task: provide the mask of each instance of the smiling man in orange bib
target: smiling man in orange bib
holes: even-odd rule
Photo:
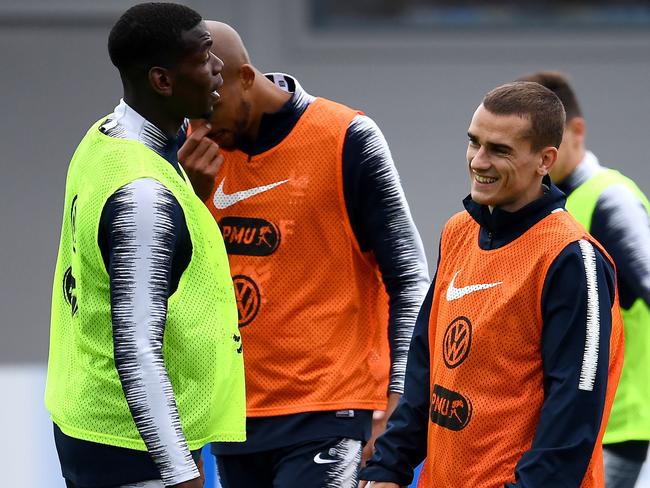
[[[556,160],[566,118],[561,101],[549,90],[532,82],[516,82],[493,89],[478,107],[469,126],[467,157],[472,192],[464,201],[465,210],[452,217],[443,230],[436,276],[417,320],[407,367],[405,391],[384,435],[377,440],[375,455],[360,476],[374,488],[394,488],[411,482],[414,467],[427,457],[418,486],[441,488],[493,488],[604,487],[601,440],[621,370],[623,354],[623,329],[616,292],[614,268],[608,255],[564,209],[565,197],[551,182],[548,174]]]

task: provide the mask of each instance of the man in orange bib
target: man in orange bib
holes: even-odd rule
[[[565,197],[551,182],[548,174],[556,160],[566,117],[561,101],[549,90],[532,82],[516,82],[496,88],[487,94],[474,114],[468,132],[467,158],[472,192],[464,201],[465,210],[449,219],[442,233],[437,273],[418,318],[409,355],[405,391],[384,435],[377,440],[375,454],[360,476],[374,488],[394,488],[411,482],[414,467],[426,458],[418,486],[441,488],[495,488],[604,487],[601,441],[622,366],[623,332],[612,261],[602,248],[564,209]]]
[[[416,317],[428,284],[423,248],[412,220],[387,143],[374,121],[349,107],[307,93],[293,76],[277,73],[265,75],[254,69],[238,33],[223,23],[207,22],[214,40],[213,52],[224,56],[224,81],[208,134],[222,149],[224,161],[215,179],[201,178],[200,159],[213,160],[209,143],[200,142],[193,150],[183,149],[180,157],[198,193],[205,191],[206,203],[221,227],[228,254],[238,303],[247,387],[247,441],[234,448],[224,443],[213,443],[223,487],[356,488],[363,444],[369,439],[374,410],[392,409],[402,391],[409,344]]]

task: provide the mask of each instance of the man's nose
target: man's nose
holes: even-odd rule
[[[481,170],[486,169],[490,167],[490,162],[485,150],[482,146],[474,153],[470,160],[470,168],[477,170]]]
[[[215,76],[221,72],[224,66],[224,64],[222,60],[217,56],[214,53],[210,52],[211,56],[213,59],[213,65],[212,63],[213,69],[213,73]]]

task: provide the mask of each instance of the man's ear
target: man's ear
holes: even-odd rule
[[[253,68],[250,64],[244,64],[239,68],[239,73],[240,81],[244,90],[250,89],[253,85],[255,80],[256,74],[255,70]]]
[[[542,148],[540,162],[538,168],[538,174],[544,176],[548,174],[553,166],[557,160],[558,156],[558,149],[552,146]]]
[[[567,122],[565,131],[571,136],[570,139],[573,145],[578,149],[584,144],[586,133],[586,126],[584,118],[580,117],[574,117]]]
[[[148,73],[148,79],[151,86],[155,92],[163,96],[167,97],[172,95],[173,87],[173,77],[169,70],[161,67],[152,67]]]
[[[586,126],[584,118],[580,117],[574,117],[568,121],[566,125],[566,129],[570,131],[577,136],[584,137],[586,133]]]

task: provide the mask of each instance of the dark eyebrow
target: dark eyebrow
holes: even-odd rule
[[[206,46],[208,47],[212,46],[213,40],[210,32],[206,29],[200,35],[198,39],[202,48]]]
[[[505,144],[494,143],[490,142],[486,142],[484,145],[489,150],[493,152],[506,153],[510,153],[513,151],[512,147]],[[477,136],[468,131],[467,136],[468,134],[469,140],[473,143],[479,143]]]
[[[509,145],[503,144],[487,143],[488,149],[489,149],[495,152],[506,153],[511,153],[512,151],[512,147],[508,146]]]

